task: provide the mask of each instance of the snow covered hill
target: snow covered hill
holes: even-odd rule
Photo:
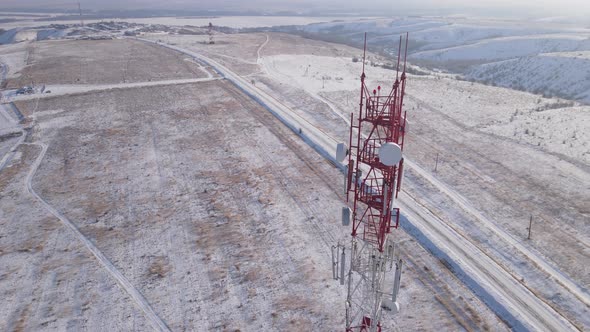
[[[549,53],[524,57],[503,61],[494,62],[477,66],[466,73],[467,78],[496,84],[496,85],[548,95],[555,95],[574,100],[590,103],[590,51],[581,51],[568,53]]]
[[[543,53],[556,52],[583,51],[590,50],[590,33],[586,34],[559,34],[526,36],[508,37],[488,39],[471,44],[436,50],[413,53],[412,58],[434,60],[438,61],[459,60],[480,60],[487,61],[507,59],[535,55]]]

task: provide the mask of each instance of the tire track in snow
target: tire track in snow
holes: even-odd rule
[[[257,63],[260,64],[261,58],[261,52],[263,48],[267,45],[270,40],[270,38],[268,34],[265,34],[266,39],[260,46],[257,50]]]
[[[128,294],[136,305],[142,310],[152,326],[157,331],[170,331],[166,324],[162,320],[153,310],[149,304],[143,296],[130,282],[108,259],[92,242],[81,233],[75,225],[40,196],[36,193],[32,187],[32,180],[46,153],[48,146],[43,143],[26,143],[24,144],[42,147],[41,152],[35,161],[25,180],[26,191],[42,204],[48,211],[60,220],[62,224],[72,232],[75,236],[90,252],[106,270]]]

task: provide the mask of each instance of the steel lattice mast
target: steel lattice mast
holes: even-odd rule
[[[215,44],[214,37],[213,29],[214,29],[213,25],[210,21],[209,23],[207,33],[209,37],[209,44]]]
[[[365,66],[366,56],[366,33],[365,35],[359,109],[357,116],[351,113],[351,122],[348,159],[348,169],[346,185],[348,207],[343,212],[343,222],[346,226],[352,220],[352,233],[350,266],[347,276],[340,275],[342,284],[347,277],[348,294],[346,304],[346,331],[381,331],[381,314],[384,301],[391,301],[389,305],[397,307],[396,299],[401,273],[401,262],[395,250],[391,230],[399,226],[399,208],[395,207],[394,201],[400,190],[403,171],[403,160],[402,153],[406,128],[406,113],[403,109],[403,104],[406,76],[407,34],[405,44],[403,66],[400,74],[402,40],[400,36],[397,62],[396,79],[389,93],[383,95],[380,87],[371,91],[366,84]],[[396,271],[392,290],[385,291],[385,278],[388,272]],[[336,265],[341,264],[340,269],[344,271],[344,254],[337,257]],[[339,245],[337,251],[344,246]]]

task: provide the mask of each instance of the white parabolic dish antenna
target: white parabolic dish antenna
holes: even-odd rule
[[[400,146],[392,142],[388,142],[381,145],[379,149],[379,158],[382,163],[387,166],[393,166],[398,164],[402,158],[402,152]]]

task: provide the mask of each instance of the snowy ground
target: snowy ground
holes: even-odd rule
[[[419,17],[415,18],[380,19],[345,22],[319,23],[293,29],[311,34],[317,38],[339,40],[362,45],[363,32],[368,32],[370,46],[392,54],[396,52],[396,45],[399,34],[410,32],[410,58],[430,67],[442,68],[480,82],[581,101],[588,103],[590,64],[583,55],[573,56],[590,50],[590,29],[574,23],[562,23],[547,21],[524,21],[459,17]]]
[[[338,201],[329,187],[316,188],[314,196],[299,195],[294,188],[321,182],[309,165],[287,156],[298,143],[272,133],[255,117],[272,118],[225,84],[204,83],[164,89],[148,88],[127,90],[69,98],[67,102],[58,98],[41,103],[35,112],[38,129],[32,139],[48,144],[49,149],[36,177],[34,188],[43,197],[71,220],[140,291],[172,330],[204,325],[209,329],[286,329],[290,326],[305,329],[339,324],[340,317],[322,307],[335,307],[340,295],[319,271],[329,271],[328,248],[321,240],[326,228],[337,222],[323,211],[336,210]],[[65,312],[50,328],[78,318]],[[17,264],[13,256],[6,254],[6,264]],[[280,171],[289,175],[288,182],[281,182]],[[8,215],[7,220],[28,220],[18,216]],[[297,203],[307,207],[303,210],[290,208]],[[23,110],[32,109],[36,103],[21,106]],[[58,180],[43,174],[62,174]],[[318,195],[334,198],[316,201]],[[113,100],[110,107],[99,100]],[[33,315],[30,327],[39,321]],[[259,250],[262,242],[269,251]],[[315,241],[308,237],[312,234],[319,236]],[[82,329],[96,326],[81,324]],[[14,273],[13,277],[18,279],[21,273]],[[308,148],[299,142],[299,149]],[[324,294],[316,298],[309,294]],[[12,236],[10,243],[19,241]]]
[[[20,71],[25,67],[28,54],[27,48],[26,44],[22,44],[4,45],[0,48],[0,63],[2,66],[1,70],[2,72],[2,80],[18,77],[20,75]],[[0,88],[4,88],[6,84],[6,81],[2,81]]]
[[[578,100],[590,105],[590,59],[588,50],[578,52],[549,53],[536,56],[526,57],[484,64],[471,70],[466,74],[470,78],[491,82],[497,85],[522,90],[526,89],[543,94],[556,95],[562,95],[566,98],[573,100]],[[567,91],[562,90],[567,86]]]
[[[588,260],[588,240],[590,232],[587,227],[587,189],[590,184],[588,135],[577,141],[577,132],[588,132],[590,108],[582,107],[545,111],[534,104],[550,105],[558,102],[553,100],[540,100],[534,96],[511,91],[445,79],[412,77],[408,83],[409,98],[407,105],[411,115],[412,127],[417,129],[415,140],[423,141],[410,145],[410,156],[425,168],[431,168],[435,153],[446,154],[445,167],[449,167],[449,173],[441,175],[442,179],[482,210],[512,236],[522,238],[524,229],[515,228],[514,220],[527,218],[520,215],[525,211],[542,218],[560,230],[556,231],[550,226],[538,231],[544,240],[533,244],[533,251],[540,250],[543,256],[547,257],[582,285],[587,284],[588,271],[578,263]],[[334,95],[330,90],[359,82],[353,73],[346,78],[347,60],[332,59],[325,62],[316,57],[312,66],[322,68],[338,67],[337,75],[344,76],[343,82],[334,81],[327,85],[321,84],[321,78],[335,71],[319,72],[309,76],[306,83],[299,66],[310,63],[308,58],[288,59],[271,57],[263,60],[267,67],[282,84],[296,84],[304,90],[314,89],[340,109],[351,109],[357,93]],[[526,256],[505,264],[513,270],[535,280],[543,280],[543,271],[517,268]],[[536,192],[543,198],[540,188],[562,192],[565,187],[569,196],[552,202],[546,199],[535,197],[532,207],[530,193]],[[580,319],[589,308],[578,311],[577,299],[571,298],[563,303],[558,299],[557,304]],[[489,242],[489,236],[477,235],[482,230],[465,225],[465,230],[484,243]],[[542,185],[539,189],[515,182],[513,176],[521,177],[526,175],[530,182]],[[531,175],[528,171],[532,165],[537,164],[534,160],[551,167],[537,168],[537,175]],[[500,161],[501,168],[489,165],[484,168],[481,162],[488,158],[486,154],[492,157],[487,162]],[[515,254],[509,245],[498,254],[507,258]],[[506,129],[497,131],[496,126],[503,126],[517,131],[516,139]],[[413,188],[424,197],[432,196],[425,188]],[[508,177],[498,174],[505,167],[513,173]],[[482,191],[498,195],[495,199],[482,196]],[[368,77],[384,74],[371,68]],[[440,141],[445,132],[454,134],[445,141]],[[432,204],[441,207],[450,203],[443,200]],[[554,175],[558,173],[573,180],[568,182]],[[498,214],[496,210],[509,207],[510,212]],[[543,293],[549,287],[540,283],[538,290]],[[458,223],[459,216],[450,214],[450,220]],[[560,291],[554,290],[545,295],[551,298]],[[520,204],[505,199],[512,195]],[[496,253],[500,244],[490,245]],[[503,135],[505,139],[497,139],[495,135]],[[428,151],[435,145],[438,151]],[[478,181],[466,175],[472,173]],[[556,210],[562,208],[569,212]],[[513,114],[520,108],[518,115]],[[589,322],[582,321],[582,326]]]
[[[129,41],[113,40],[115,41],[46,41],[35,43],[35,49],[28,52],[27,65],[18,78],[9,80],[7,87],[18,88],[33,82],[37,85],[66,84],[98,84],[140,82],[155,80],[189,79],[207,77],[199,68],[199,64],[183,59],[192,60],[179,54],[171,52],[164,52],[155,46]],[[8,50],[13,46],[7,45]]]
[[[580,132],[588,132],[588,107],[582,106],[556,108],[564,101],[435,76],[413,77],[409,79],[407,107],[413,124],[407,154],[422,172],[409,171],[407,184],[409,192],[434,208],[441,218],[477,243],[480,248],[497,259],[508,270],[519,277],[527,286],[581,329],[589,325],[587,300],[578,297],[573,289],[580,288],[587,294],[587,285],[589,253],[588,207],[590,182],[588,159],[587,135],[576,141]],[[295,112],[305,115],[309,121],[331,135],[344,141],[347,133],[345,119],[356,101],[360,63],[355,66],[343,53],[331,58],[314,54],[317,50],[311,47],[294,55],[267,55],[266,48],[279,49],[284,36],[271,34],[270,42],[261,41],[260,62],[266,74],[250,76],[260,88],[277,96]],[[196,43],[189,37],[178,37],[171,40],[174,44],[210,54],[215,50]],[[436,153],[442,157],[435,178],[425,181],[422,171],[432,170]],[[367,70],[369,77],[391,77],[391,73],[371,67]],[[526,241],[526,229],[531,213],[537,223],[533,225],[533,240]],[[571,292],[552,281],[553,277],[573,282]],[[223,62],[228,54],[218,54],[215,59]]]
[[[16,102],[26,118],[22,125],[30,128],[26,144],[19,146],[6,167],[0,171],[0,265],[8,268],[0,274],[0,329],[51,330],[57,329],[146,330],[150,326],[135,297],[113,279],[114,272],[102,267],[86,246],[23,188],[35,160],[41,156],[38,170],[32,174],[32,189],[80,230],[143,298],[170,329],[240,330],[244,331],[331,330],[344,324],[344,289],[331,279],[329,247],[347,236],[338,219],[342,202],[339,172],[264,109],[226,82],[214,81],[161,86],[130,85],[111,90],[87,92]],[[440,262],[402,231],[398,232],[406,263],[400,301],[405,311],[397,316],[385,315],[384,326],[391,330],[425,329],[452,330],[506,330],[506,326]],[[146,54],[131,56],[130,68],[147,68],[158,55],[174,68],[186,65],[185,57],[174,52],[145,47]],[[62,42],[60,52],[72,52],[91,42],[114,50],[103,59],[123,57],[134,41],[83,42]],[[99,76],[104,83],[121,84],[116,66]],[[161,79],[167,67],[137,74],[145,81]],[[323,44],[325,53],[337,46],[315,42],[295,49],[302,53]],[[29,45],[38,55],[47,45],[37,43]],[[28,65],[44,63],[43,57],[27,60]],[[79,71],[64,75],[75,81]],[[47,74],[28,70],[30,76]],[[49,148],[41,155],[43,143]],[[61,63],[55,70],[68,67]],[[274,43],[269,49],[281,49]]]

